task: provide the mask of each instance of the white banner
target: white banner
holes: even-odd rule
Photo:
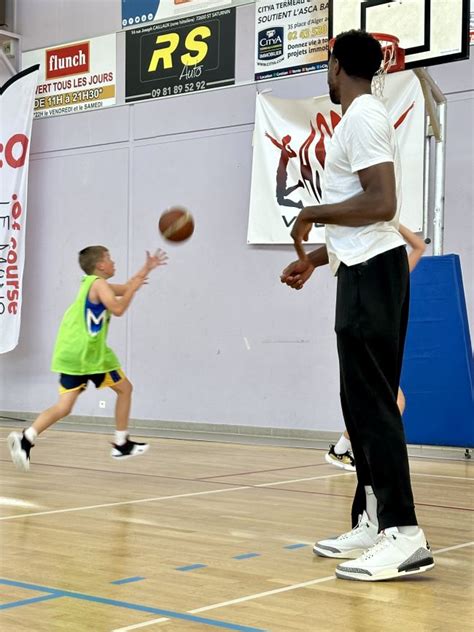
[[[114,105],[116,101],[116,34],[112,34],[43,49],[37,49],[23,53],[22,58],[23,67],[39,64],[40,68],[34,108],[34,117],[37,118],[82,112]]]
[[[341,118],[340,107],[332,104],[328,96],[297,100],[280,99],[266,94],[257,95],[248,235],[248,243],[258,244],[273,243],[292,243],[290,236],[291,227],[301,207],[320,203],[321,199],[325,154],[325,141],[331,137],[335,127]],[[420,85],[412,71],[390,74],[386,80],[384,101],[392,121],[396,128],[402,163],[402,199],[401,222],[414,231],[420,231],[422,227],[423,209],[424,152],[425,120],[424,100]],[[314,227],[310,234],[310,243],[324,243],[324,228]]]
[[[328,3],[320,0],[282,0],[278,2],[271,0],[256,0],[256,36],[255,59],[255,81],[264,80],[307,72],[327,69],[328,57]]]
[[[22,281],[25,253],[25,237],[28,169],[34,97],[38,74],[37,65],[16,74],[0,88],[0,353],[5,353],[15,348],[19,337],[22,299]]]

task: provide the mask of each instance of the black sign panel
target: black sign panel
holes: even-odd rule
[[[235,7],[134,29],[126,31],[126,102],[130,102],[194,92],[234,84],[235,80]]]

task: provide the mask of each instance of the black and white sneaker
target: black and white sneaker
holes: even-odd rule
[[[422,530],[418,529],[417,533],[413,535],[401,534],[396,526],[381,531],[375,544],[366,550],[364,554],[354,560],[339,564],[336,569],[336,576],[341,579],[365,581],[373,581],[388,580],[429,571],[434,567],[435,562],[429,545]]]
[[[149,448],[149,444],[145,443],[140,443],[131,441],[128,436],[125,443],[121,445],[112,444],[111,457],[115,459],[124,459],[144,454]]]
[[[7,443],[12,460],[17,469],[24,471],[28,471],[30,467],[30,451],[34,444],[30,443],[23,433],[13,432],[8,435]]]
[[[335,445],[331,444],[328,451],[325,455],[326,462],[330,464],[343,469],[347,471],[354,472],[356,471],[355,462],[354,458],[352,454],[349,450],[342,454],[335,453]]]

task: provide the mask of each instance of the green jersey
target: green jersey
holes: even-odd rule
[[[68,308],[63,317],[57,337],[52,360],[51,371],[73,375],[88,375],[108,372],[120,368],[120,363],[115,354],[106,344],[110,314],[103,304],[95,304],[90,302],[88,298],[89,291],[94,281],[100,277],[93,275],[86,275],[83,279],[77,296],[73,304]]]

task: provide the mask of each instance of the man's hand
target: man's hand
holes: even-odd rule
[[[295,249],[300,260],[303,261],[307,259],[302,244],[303,241],[307,241],[315,220],[312,213],[309,208],[303,208],[297,217],[293,225],[291,236],[294,241]]]
[[[299,259],[286,266],[281,275],[281,282],[286,284],[293,289],[300,290],[313,273],[315,267],[307,258],[303,260]]]

